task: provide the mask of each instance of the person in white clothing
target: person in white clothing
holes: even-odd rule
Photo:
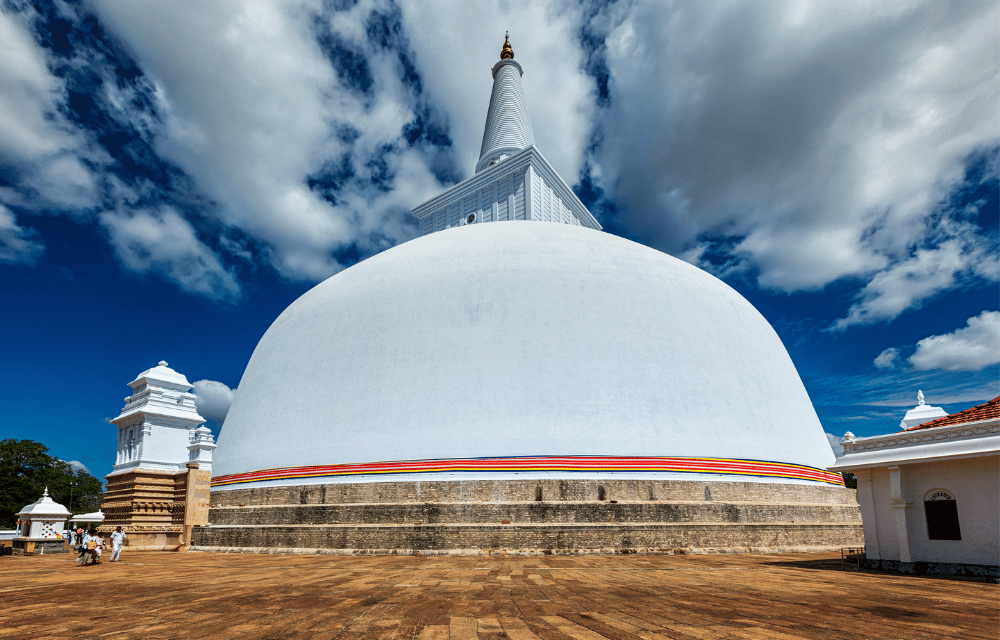
[[[80,554],[76,561],[77,563],[86,564],[90,558],[90,554],[88,550],[88,542],[90,541],[90,537],[89,533],[84,533],[80,539],[80,544],[79,546]]]
[[[92,565],[98,563],[99,548],[101,541],[97,536],[96,530],[92,529],[87,531],[83,538],[83,553],[78,561],[82,561],[82,565]]]
[[[122,548],[127,537],[119,525],[111,535],[112,547],[112,553],[110,561],[114,562],[118,561]]]
[[[94,564],[101,564],[101,558],[105,542],[103,538],[99,533],[95,531],[95,539],[97,543],[95,551],[97,556],[94,559]]]

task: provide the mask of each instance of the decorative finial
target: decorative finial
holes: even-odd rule
[[[918,390],[917,399],[918,397],[918,406],[921,406],[925,405],[925,400],[924,395],[922,392],[922,390]]]
[[[169,366],[167,365],[169,364],[165,361],[162,360],[158,362],[158,366],[165,367]]]
[[[514,53],[511,46],[509,42],[509,34],[505,31],[505,43],[502,50],[501,55],[501,60],[510,59],[514,59]]]
[[[46,486],[43,493],[43,498],[45,498],[49,497],[47,486]]]

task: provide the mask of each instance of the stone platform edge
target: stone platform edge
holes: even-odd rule
[[[216,489],[210,492],[209,507],[232,507],[325,504],[449,503],[558,502],[573,501],[596,502],[713,502],[792,503],[857,505],[856,490],[830,485],[719,480],[713,481],[667,479],[641,479],[629,480],[574,478],[563,479],[543,478],[534,479],[519,478],[503,480],[441,480],[281,485],[270,487]]]
[[[721,554],[772,554],[795,553],[839,553],[842,547],[829,545],[811,546],[689,548],[656,548],[652,547],[624,548],[562,548],[540,549],[515,548],[485,549],[480,548],[431,550],[423,549],[390,549],[384,548],[366,549],[310,548],[280,547],[219,547],[194,545],[186,549],[192,552],[272,554],[355,556],[504,556],[572,556],[601,555],[698,555]]]

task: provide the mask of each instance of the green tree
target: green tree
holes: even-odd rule
[[[69,464],[50,455],[47,448],[40,443],[29,440],[0,439],[0,528],[12,528],[17,520],[16,513],[25,506],[39,499],[47,486],[50,497],[56,502],[64,505],[74,513],[96,511],[100,506],[103,496],[103,487],[100,480],[81,470],[74,470]]]

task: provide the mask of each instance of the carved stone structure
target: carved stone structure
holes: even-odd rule
[[[119,416],[112,421],[118,428],[118,455],[114,470],[106,476],[107,486],[102,508],[105,519],[100,531],[109,532],[120,526],[126,531],[133,548],[154,550],[182,548],[189,540],[190,526],[207,522],[207,499],[210,483],[212,451],[215,447],[210,430],[202,425],[204,419],[197,412],[187,379],[161,361],[157,366],[142,373],[129,385],[133,390]]]
[[[157,549],[175,548],[180,545],[180,540],[183,530],[187,477],[186,471],[181,473],[156,470],[137,469],[119,474],[109,474],[102,510],[105,515],[105,521],[99,531],[113,531],[115,527],[122,526],[129,536],[131,545],[142,548]]]

